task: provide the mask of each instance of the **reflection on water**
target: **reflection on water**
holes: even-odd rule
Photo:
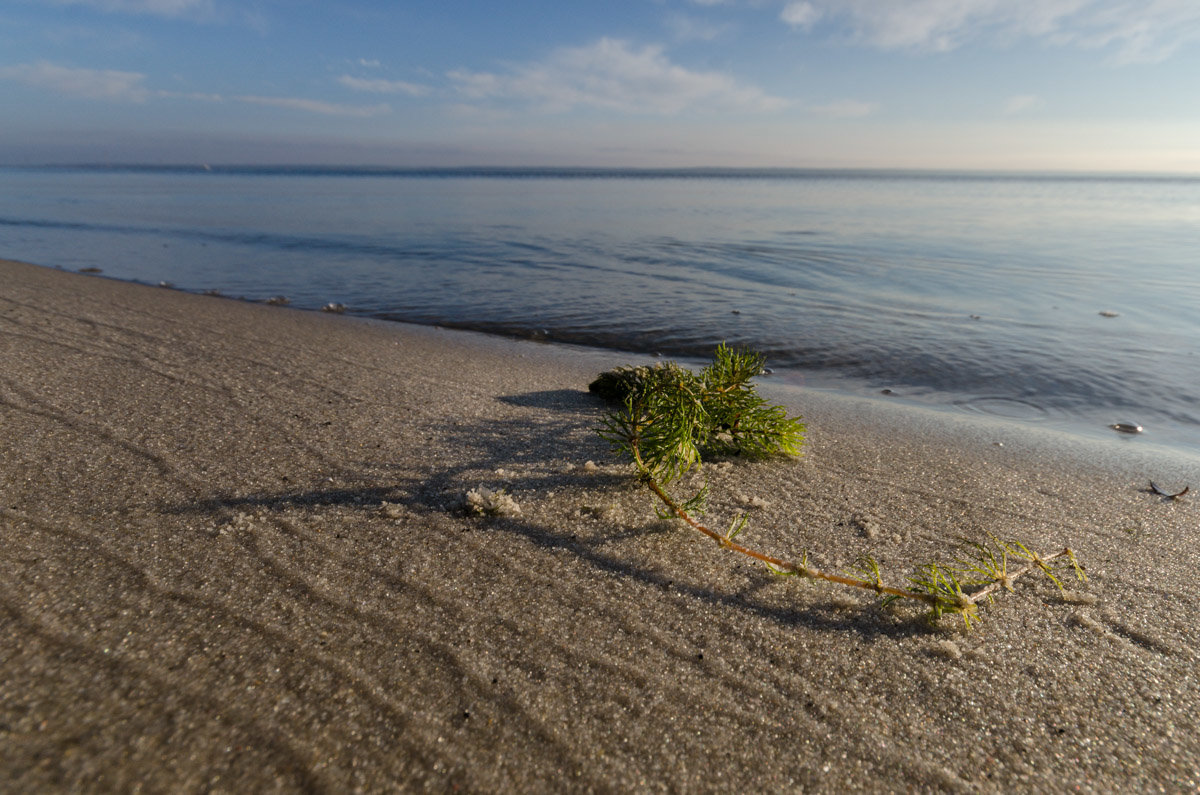
[[[953,404],[966,410],[985,414],[990,416],[1034,422],[1047,419],[1051,410],[1032,401],[1000,396],[982,396],[956,399]]]

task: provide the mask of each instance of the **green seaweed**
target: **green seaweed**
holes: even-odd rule
[[[736,541],[748,526],[748,515],[736,516],[725,533],[714,531],[695,518],[705,512],[708,484],[689,498],[676,498],[667,490],[684,475],[701,465],[704,455],[739,455],[755,459],[799,456],[806,428],[799,418],[788,417],[784,408],[770,405],[758,395],[750,379],[763,372],[764,356],[755,352],[734,350],[722,343],[715,351],[712,363],[696,374],[670,361],[650,366],[624,367],[601,374],[589,388],[614,405],[596,431],[621,455],[631,460],[643,485],[658,499],[658,515],[677,518],[723,547],[762,562],[770,572],[872,591],[886,604],[900,599],[924,604],[932,622],[947,614],[961,615],[968,630],[979,620],[979,604],[991,601],[998,590],[1013,591],[1013,582],[1025,573],[1038,569],[1062,591],[1064,587],[1054,570],[1067,565],[1081,581],[1087,578],[1070,547],[1048,555],[1035,554],[1023,541],[993,539],[987,544],[969,543],[967,556],[953,566],[926,562],[907,578],[908,588],[887,584],[876,560],[861,556],[847,575],[824,572],[809,565],[807,551],[797,563],[755,550]],[[1010,568],[1010,561],[1023,561],[1016,569]]]

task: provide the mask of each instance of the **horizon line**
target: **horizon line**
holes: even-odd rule
[[[31,170],[68,170],[217,173],[290,172],[314,175],[340,173],[347,174],[411,176],[429,175],[522,176],[607,176],[616,177],[632,175],[657,176],[818,176],[822,175],[899,176],[962,176],[986,178],[1015,178],[1200,179],[1200,171],[1001,168],[925,167],[899,166],[719,166],[709,165],[673,166],[504,165],[410,166],[403,165],[286,162],[240,163],[180,162],[156,163],[83,161],[70,163],[0,163],[0,168]]]

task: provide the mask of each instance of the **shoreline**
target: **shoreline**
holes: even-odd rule
[[[975,425],[764,382],[760,391],[802,413],[810,431],[803,459],[770,463],[712,462],[706,469],[714,527],[747,510],[754,546],[840,571],[868,552],[899,582],[925,559],[954,560],[958,541],[1018,536],[1045,552],[1070,544],[1090,575],[1063,595],[1046,580],[1025,579],[982,611],[983,626],[969,634],[949,618],[931,628],[915,610],[880,608],[862,596],[773,576],[654,516],[651,500],[592,431],[604,409],[585,389],[595,374],[633,357],[212,298],[0,260],[0,417],[6,432],[0,446],[0,624],[6,652],[0,659],[0,761],[17,789],[443,789],[548,791],[606,789],[933,790],[1194,788],[1200,784],[1200,696],[1194,641],[1200,509],[1191,495],[1173,502],[1148,493],[1143,464],[982,431]],[[521,513],[482,518],[463,511],[467,492],[505,488]],[[1182,479],[1195,472],[1184,460],[1151,477]]]
[[[865,417],[872,417],[872,424],[890,428],[915,423],[929,430],[947,426],[958,428],[958,434],[967,438],[1011,439],[1037,455],[1057,457],[1065,465],[1084,464],[1126,474],[1165,470],[1175,476],[1185,477],[1200,466],[1200,452],[1187,440],[1173,444],[1161,437],[1162,428],[1153,428],[1144,434],[1122,434],[1103,424],[1103,414],[1094,410],[1086,421],[1082,416],[1044,421],[966,410],[961,406],[990,398],[966,392],[948,392],[931,401],[894,393],[858,379],[816,371],[784,369],[776,371],[775,377],[759,378],[758,385],[775,394],[775,400],[797,411],[814,399],[861,424]],[[673,359],[696,370],[707,361],[693,356],[675,357],[617,348],[599,347],[584,343],[431,322],[417,322],[362,315],[346,315],[347,319],[413,329],[434,329],[471,338],[502,340],[543,352],[548,360],[559,363],[575,358],[594,359],[600,370],[629,363],[651,363]],[[273,299],[257,299],[157,285],[173,291],[252,304],[270,304]],[[144,287],[157,286],[110,276],[100,271],[73,271],[61,266],[34,266]],[[288,307],[299,312],[319,312],[312,307]],[[1109,412],[1111,422],[1118,422],[1118,414]]]

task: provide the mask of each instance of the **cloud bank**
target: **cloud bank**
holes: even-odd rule
[[[431,89],[427,86],[396,80],[359,78],[349,75],[342,75],[337,79],[340,84],[352,90],[363,92],[389,94],[401,94],[414,97],[420,97],[428,95]]]
[[[237,100],[244,103],[295,110],[325,115],[367,118],[382,115],[390,112],[391,108],[386,104],[367,106],[348,105],[301,98],[245,95],[236,97]]]
[[[150,89],[145,86],[146,75],[135,72],[74,68],[43,61],[34,63],[0,67],[0,80],[9,80],[46,92],[66,96],[101,101],[143,103],[150,99],[170,98],[209,102],[224,102],[225,98],[218,94],[186,93]],[[391,113],[391,107],[385,104],[365,106],[333,103],[303,98],[243,95],[230,98],[242,103],[301,111],[324,115],[366,118]]]
[[[15,81],[31,87],[59,94],[90,99],[143,103],[152,93],[144,87],[145,75],[140,73],[112,70],[103,70],[72,68],[41,61],[33,64],[23,64],[0,68],[0,78]]]
[[[213,16],[215,9],[212,0],[49,0],[54,5],[85,6],[112,13],[144,14],[171,18],[200,18]]]
[[[638,48],[623,40],[603,38],[591,45],[558,49],[545,60],[531,64],[514,66],[504,73],[473,71],[462,69],[452,71],[449,76],[464,97],[474,100],[500,100],[525,104],[548,113],[564,112],[579,108],[599,109],[631,114],[670,115],[693,109],[735,109],[745,111],[772,111],[784,107],[787,103],[721,73],[693,71],[672,63],[664,54],[662,46],[650,45]]]
[[[784,7],[779,18],[794,28],[810,31],[821,25],[843,30],[854,40],[879,48],[937,52],[946,52],[980,40],[1006,42],[1021,38],[1041,39],[1051,44],[1114,49],[1119,62],[1157,62],[1165,59],[1188,42],[1200,40],[1200,4],[1192,0],[908,0],[899,3],[886,0],[793,0]]]

